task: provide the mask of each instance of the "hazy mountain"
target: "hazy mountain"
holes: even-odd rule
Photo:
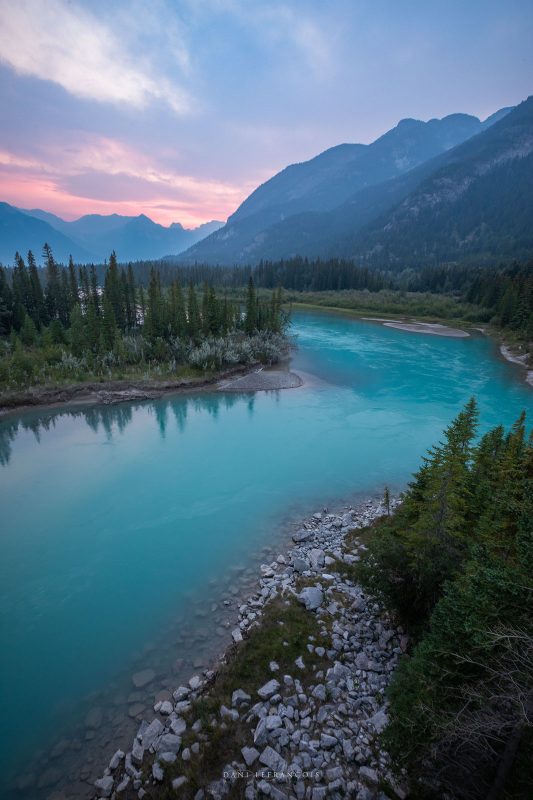
[[[12,263],[15,250],[26,253],[28,249],[33,249],[36,257],[40,255],[44,242],[49,241],[58,260],[66,260],[71,252],[75,260],[103,262],[114,249],[120,261],[132,261],[146,259],[156,259],[169,254],[177,255],[222,226],[223,222],[211,221],[191,230],[186,229],[179,223],[174,223],[167,227],[155,223],[143,214],[136,217],[116,215],[87,215],[70,223],[53,214],[39,209],[26,210],[13,208],[23,219],[6,215],[0,239],[0,258],[6,263]],[[35,226],[28,222],[24,226],[24,217],[45,226],[38,229],[44,238],[30,246],[25,238],[25,230],[30,235]],[[9,220],[18,220],[16,229],[9,230]],[[58,242],[57,252],[53,244],[53,240]]]
[[[493,260],[531,257],[533,253],[533,95],[488,129],[433,162],[433,168],[403,200],[357,233],[339,245],[345,255],[352,254],[361,260],[383,264],[421,264],[472,258]]]
[[[6,203],[0,202],[0,260],[4,265],[13,264],[15,252],[18,250],[22,255],[26,256],[28,250],[32,250],[38,262],[41,260],[42,249],[45,242],[49,243],[58,261],[67,261],[70,253],[76,261],[85,262],[93,260],[94,255],[43,220],[35,218],[18,210]]]
[[[382,187],[395,178],[408,174],[421,165],[485,130],[508,113],[509,109],[501,109],[482,123],[477,117],[461,114],[454,114],[427,122],[405,119],[370,145],[343,144],[328,150],[309,161],[287,167],[253,192],[229,219],[225,226],[186,253],[186,259],[224,263],[244,263],[262,258],[278,258],[297,253],[325,254],[334,236],[345,236],[351,228],[347,226],[352,211],[358,219],[357,224],[362,225],[375,216],[403,196],[394,185],[389,189],[373,191],[373,187]],[[409,191],[413,184],[408,181],[404,191]]]

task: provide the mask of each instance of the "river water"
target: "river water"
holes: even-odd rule
[[[480,335],[457,339],[411,333],[337,315],[298,312],[292,322],[298,345],[290,366],[307,378],[301,389],[241,395],[211,392],[176,396],[146,403],[29,412],[0,422],[0,586],[1,690],[0,796],[23,798],[90,796],[90,782],[101,773],[117,745],[129,743],[141,717],[149,715],[154,700],[209,663],[229,639],[240,597],[254,581],[258,564],[279,546],[292,520],[322,507],[382,493],[385,484],[395,491],[403,488],[424,453],[472,394],[479,399],[482,431],[500,422],[510,426],[523,407],[532,412],[531,389],[523,383],[521,369],[500,359],[495,343]],[[133,686],[132,675],[148,668],[155,676],[144,687]]]

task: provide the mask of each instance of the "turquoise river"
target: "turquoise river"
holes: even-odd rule
[[[260,562],[285,541],[292,521],[323,506],[353,502],[359,497],[381,494],[385,485],[401,491],[424,453],[471,395],[478,397],[482,430],[501,422],[509,426],[524,407],[531,413],[533,396],[520,368],[501,360],[495,343],[480,334],[458,339],[406,332],[335,314],[299,312],[292,319],[298,345],[290,365],[307,380],[301,389],[241,395],[211,392],[177,395],[152,402],[101,407],[48,409],[23,413],[0,421],[0,500],[1,546],[0,573],[1,691],[0,797],[91,797],[90,782],[100,775],[117,745],[128,746],[142,716],[150,716],[153,700],[206,666],[229,639],[228,627],[240,595],[252,584]],[[147,687],[134,687],[132,674],[150,668],[155,678]]]

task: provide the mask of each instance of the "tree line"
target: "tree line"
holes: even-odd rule
[[[67,268],[56,263],[50,246],[44,245],[44,269],[38,268],[31,251],[25,261],[18,253],[12,270],[0,269],[0,333],[4,358],[0,367],[0,381],[20,385],[70,374],[83,375],[84,371],[99,375],[142,364],[165,364],[166,372],[173,373],[177,365],[187,364],[205,369],[257,360],[276,361],[281,351],[288,319],[284,311],[281,288],[271,292],[267,299],[257,296],[253,278],[249,276],[244,302],[238,302],[219,292],[207,280],[198,288],[191,279],[184,289],[178,275],[165,287],[158,271],[152,266],[147,286],[137,284],[133,267],[120,267],[113,251],[101,277],[94,266],[76,267],[71,259]]]
[[[273,290],[281,286],[285,291],[302,292],[344,292],[357,291],[375,294],[387,292],[404,293],[430,293],[436,295],[448,295],[463,303],[478,306],[476,321],[491,323],[515,332],[529,342],[533,337],[533,262],[505,264],[490,267],[467,264],[451,264],[413,269],[384,269],[360,266],[348,259],[311,259],[296,257],[275,262],[263,261],[253,267],[224,267],[201,264],[189,266],[180,265],[178,260],[142,261],[122,265],[121,279],[147,291],[154,272],[158,275],[161,287],[169,287],[177,278],[183,287],[192,282],[195,287],[207,283],[216,289],[236,290],[247,286],[251,276],[256,287]],[[75,276],[76,270],[71,261],[67,274],[59,272],[60,288],[64,297],[68,296],[68,286],[79,282],[87,294],[91,286],[104,285],[109,269],[108,263],[81,268],[82,275],[78,280]],[[35,259],[28,254],[28,268],[33,286],[37,287],[36,279],[40,272],[35,266]],[[17,262],[13,268],[7,268],[4,273],[8,280],[11,273],[16,284]],[[48,257],[45,252],[46,273],[48,271]],[[0,306],[0,326],[3,311]],[[65,317],[64,301],[62,312]]]
[[[466,800],[526,797],[533,780],[530,756],[533,734],[533,441],[527,434],[524,412],[508,433],[499,425],[477,441],[478,409],[473,398],[446,430],[442,441],[428,452],[394,515],[384,517],[372,534],[358,574],[364,585],[395,611],[411,633],[414,643],[410,656],[401,661],[389,692],[391,721],[385,733],[385,743],[399,766],[407,768],[412,782],[412,797],[430,799],[452,797]]]

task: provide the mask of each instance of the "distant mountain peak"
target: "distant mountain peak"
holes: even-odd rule
[[[46,241],[51,245],[57,260],[66,262],[70,254],[79,262],[104,262],[114,249],[119,261],[154,260],[170,254],[177,255],[220,227],[223,223],[210,222],[188,231],[179,223],[174,223],[166,227],[156,223],[143,213],[136,216],[89,214],[68,222],[53,214],[39,209],[27,210],[18,209],[6,203],[0,203],[0,260],[6,264],[13,263],[15,250],[24,254],[31,248],[36,258],[40,259],[43,245]]]

